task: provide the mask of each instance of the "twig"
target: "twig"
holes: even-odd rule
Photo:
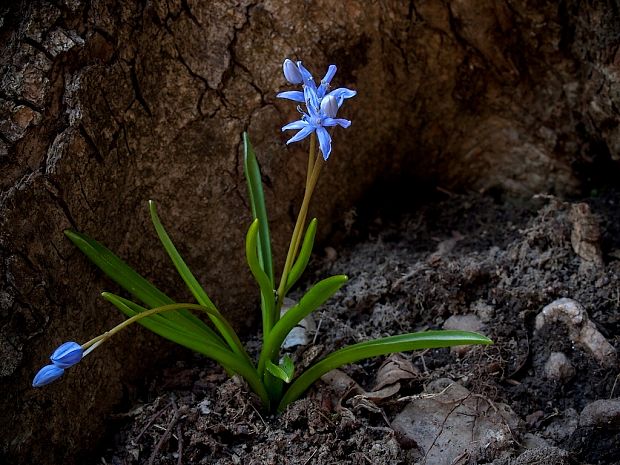
[[[250,404],[251,407],[259,417],[266,429],[268,427],[267,423],[265,421],[258,410],[253,406],[255,405]]]
[[[179,412],[175,402],[172,399],[171,402],[174,412],[173,417],[169,423],[168,426],[153,450],[150,457],[148,461],[148,465],[153,465],[155,459],[161,448],[168,440],[171,432],[179,417]]]
[[[182,465],[183,444],[182,438],[182,434],[181,425],[177,423],[177,439],[178,443],[177,452],[178,456],[177,461],[177,465]]]
[[[316,447],[314,451],[309,458],[305,461],[303,465],[308,465],[312,459],[319,449],[319,447]]]
[[[316,328],[312,343],[312,345],[315,345],[323,319],[322,315],[321,317]]]
[[[135,443],[139,443],[138,442],[142,436],[153,423],[158,418],[171,406],[171,403],[169,403],[159,411],[153,415],[151,417],[147,423],[137,436],[134,441]]]
[[[611,391],[610,396],[609,398],[612,399],[613,397],[616,386],[620,377],[620,372],[615,378]]]
[[[428,456],[430,452],[435,445],[440,436],[443,434],[443,430],[448,419],[456,409],[462,405],[464,401],[469,395],[458,401],[452,408],[445,417],[442,422],[438,433],[433,440],[432,444],[430,446],[426,451],[423,459],[423,463],[426,464],[428,459]]]
[[[396,399],[396,402],[401,402],[406,401],[408,402],[413,400],[424,399],[431,399],[442,395],[449,389],[457,383],[451,383],[439,392],[437,393],[423,393],[416,395],[407,396]]]

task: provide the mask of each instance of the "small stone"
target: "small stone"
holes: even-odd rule
[[[467,331],[471,331],[475,332],[480,331],[483,326],[482,322],[478,316],[471,314],[466,315],[453,315],[449,317],[446,321],[443,326],[444,329],[457,330]]]
[[[304,346],[309,344],[310,340],[310,333],[316,332],[316,324],[311,314],[301,320],[298,325],[293,328],[286,337],[281,347],[286,350],[299,346]],[[285,314],[290,309],[298,303],[293,300],[285,297],[281,311],[281,316]]]
[[[597,400],[587,405],[582,411],[580,415],[579,422],[580,426],[619,427],[620,425],[620,398],[616,398],[614,399],[605,399]]]
[[[542,435],[553,443],[559,443],[568,440],[574,433],[578,427],[579,417],[578,413],[574,409],[569,407],[562,413],[549,419],[549,424],[545,427]]]
[[[487,303],[481,300],[479,300],[474,304],[472,309],[480,319],[481,321],[485,323],[490,321],[494,318],[495,314],[495,308]]]
[[[606,367],[611,367],[616,365],[617,361],[617,354],[615,349],[599,331],[589,318],[588,314],[580,303],[572,299],[566,298],[561,298],[544,307],[542,311],[536,316],[535,325],[536,331],[540,331],[545,325],[553,323],[564,323],[567,327],[571,341],[588,351],[602,365]]]
[[[326,259],[329,262],[333,262],[337,259],[338,255],[336,249],[330,246],[326,246],[324,250]]]
[[[544,369],[546,377],[552,379],[559,381],[565,381],[573,377],[575,373],[575,369],[570,362],[564,353],[558,352],[552,352],[545,364]]]

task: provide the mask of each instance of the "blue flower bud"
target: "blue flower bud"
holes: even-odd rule
[[[338,110],[338,103],[335,97],[331,95],[327,95],[321,100],[320,109],[322,113],[326,116],[330,118],[335,118]]]
[[[71,367],[81,360],[84,352],[80,344],[73,342],[65,342],[54,351],[50,358],[51,361],[58,367],[64,369]]]
[[[286,59],[283,64],[283,70],[286,80],[292,84],[300,84],[304,81],[301,73],[299,69],[296,64],[289,59]]]
[[[56,365],[50,364],[42,368],[36,375],[31,386],[35,387],[39,387],[44,386],[54,381],[64,374],[64,369],[60,368]]]

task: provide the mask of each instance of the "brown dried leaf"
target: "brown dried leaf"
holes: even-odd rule
[[[411,362],[399,354],[393,354],[382,364],[377,373],[373,390],[373,392],[379,391],[385,387],[396,383],[403,380],[412,379],[418,377],[419,371],[413,366]]]
[[[345,373],[338,369],[334,369],[321,377],[322,381],[329,385],[336,395],[341,400],[350,393],[359,394],[365,394],[365,392],[359,385],[359,384]]]

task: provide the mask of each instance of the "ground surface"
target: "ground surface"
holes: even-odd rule
[[[620,345],[620,195],[612,192],[580,202],[567,203],[545,196],[518,204],[487,196],[457,196],[448,193],[406,215],[392,216],[383,209],[350,214],[343,226],[338,254],[330,247],[318,254],[307,282],[336,273],[347,273],[352,280],[314,318],[319,331],[309,331],[310,343],[295,350],[299,365],[345,344],[389,334],[447,327],[477,328],[496,342],[493,346],[457,352],[443,349],[373,360],[347,367],[319,384],[280,417],[264,416],[242,382],[229,379],[209,361],[182,362],[155,379],[142,402],[109,420],[117,434],[110,441],[100,463],[127,464],[439,464],[612,464],[620,462],[620,387],[615,351]]]

